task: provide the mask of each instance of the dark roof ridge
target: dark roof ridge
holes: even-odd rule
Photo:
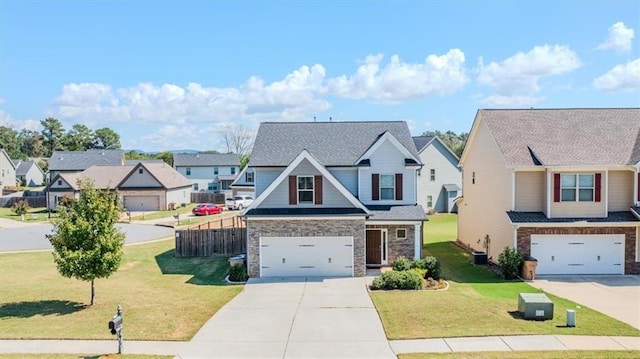
[[[564,108],[560,107],[561,108],[482,108],[478,111],[521,111],[555,110],[553,111],[562,110],[621,110],[640,109],[640,107],[568,107]]]

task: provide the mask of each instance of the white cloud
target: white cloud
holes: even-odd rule
[[[430,55],[421,63],[414,64],[403,62],[398,55],[393,55],[389,63],[385,66],[380,66],[383,59],[381,54],[368,56],[354,74],[348,77],[344,75],[328,80],[328,93],[335,96],[354,99],[370,99],[377,102],[387,102],[394,103],[435,94],[445,95],[455,92],[463,88],[468,81],[464,65],[465,59],[464,53],[458,49],[452,49],[442,56]]]
[[[543,100],[545,97],[521,96],[510,96],[496,95],[492,95],[487,97],[479,99],[481,103],[488,106],[503,107],[524,107],[531,106]]]
[[[604,74],[594,79],[593,84],[594,88],[607,92],[630,91],[640,89],[640,58],[638,58],[625,64],[616,66]]]
[[[0,126],[8,127],[13,129],[17,131],[24,129],[35,131],[40,131],[42,128],[39,121],[31,119],[26,119],[20,120],[15,118],[5,111],[0,109]],[[4,104],[4,99],[0,98],[0,104]]]
[[[623,22],[618,22],[609,27],[609,36],[607,40],[596,47],[599,49],[612,49],[619,52],[627,52],[631,50],[632,46],[632,41],[634,37],[634,29],[626,27]]]

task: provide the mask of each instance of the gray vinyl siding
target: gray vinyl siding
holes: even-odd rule
[[[356,197],[358,194],[358,171],[356,168],[342,169],[335,169],[328,168],[329,172],[352,194]]]
[[[256,198],[264,192],[269,185],[280,175],[284,169],[284,167],[280,168],[254,168],[255,193]]]
[[[360,174],[360,201],[366,205],[416,204],[416,185],[415,181],[416,177],[416,168],[405,168],[405,157],[394,145],[387,141],[381,145],[370,157],[371,167],[363,167]],[[397,200],[379,200],[373,201],[371,198],[371,174],[376,173],[383,175],[387,174],[391,175],[399,173],[403,173],[403,199],[399,201]]]
[[[274,191],[261,203],[260,207],[267,208],[300,207],[312,207],[349,208],[354,206],[323,176],[323,205],[303,204],[289,205],[289,185],[288,178],[282,181]],[[301,175],[316,176],[322,174],[305,159],[291,172],[290,176],[297,176]]]
[[[135,168],[132,173],[125,181],[120,187],[127,188],[144,187],[142,188],[159,187],[163,187],[145,168]],[[139,169],[142,169],[143,173],[139,173]]]
[[[424,165],[417,179],[417,188],[418,196],[417,203],[421,205],[425,210],[432,208],[438,212],[446,212],[450,211],[449,204],[451,203],[447,192],[443,187],[444,184],[456,184],[462,188],[462,175],[461,170],[458,166],[458,160],[438,141],[434,139],[431,144],[424,149],[420,154],[420,158]],[[435,169],[435,181],[431,181],[431,170]],[[428,196],[432,196],[433,203],[432,206],[428,206]],[[461,191],[458,191],[457,196],[462,195]]]

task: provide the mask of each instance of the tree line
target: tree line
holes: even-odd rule
[[[437,130],[435,131],[427,131],[423,133],[423,136],[428,136],[432,137],[436,136],[453,152],[460,158],[462,154],[469,136],[469,133],[465,132],[458,134],[452,131],[441,132]]]
[[[57,119],[50,117],[40,121],[43,130],[39,131],[24,129],[18,131],[6,126],[0,126],[0,147],[4,149],[12,159],[20,159],[50,157],[55,150],[83,151],[89,149],[121,149],[119,134],[107,127],[93,130],[83,124],[75,124],[66,132],[61,122]]]

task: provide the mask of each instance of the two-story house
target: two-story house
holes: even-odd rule
[[[255,198],[255,185],[254,176],[255,176],[253,167],[245,166],[230,186],[232,191],[232,197],[235,197],[237,195],[249,195]]]
[[[555,109],[479,110],[475,118],[468,142],[460,161],[463,171],[463,197],[459,202],[459,240],[475,250],[486,250],[495,262],[505,246],[515,248],[521,253],[537,259],[537,274],[640,274],[640,248],[638,241],[640,226],[640,108],[623,109]]]
[[[236,154],[185,153],[178,153],[173,156],[175,169],[192,182],[193,191],[222,192],[227,192],[231,193],[231,184],[236,178],[240,170],[240,157]]]
[[[51,179],[62,173],[79,173],[87,169],[92,166],[121,166],[126,164],[125,155],[124,150],[118,149],[90,149],[85,151],[54,151],[49,161],[48,170],[48,178]]]
[[[424,167],[418,172],[417,185],[417,193],[418,203],[428,211],[433,210],[440,213],[454,212],[458,210],[455,204],[455,199],[462,195],[461,189],[462,181],[462,175],[460,167],[458,165],[459,160],[458,156],[449,149],[438,137],[426,136],[414,136],[413,139]]]
[[[13,160],[16,167],[16,178],[22,185],[31,187],[40,186],[45,183],[45,174],[35,161]]]
[[[392,263],[398,256],[421,258],[422,224],[426,219],[424,209],[416,203],[416,175],[422,165],[406,122],[307,122],[301,123],[261,123],[249,165],[254,171],[256,200],[243,214],[247,219],[248,249],[248,273],[252,277],[307,276],[364,276],[367,266],[379,266]]]

